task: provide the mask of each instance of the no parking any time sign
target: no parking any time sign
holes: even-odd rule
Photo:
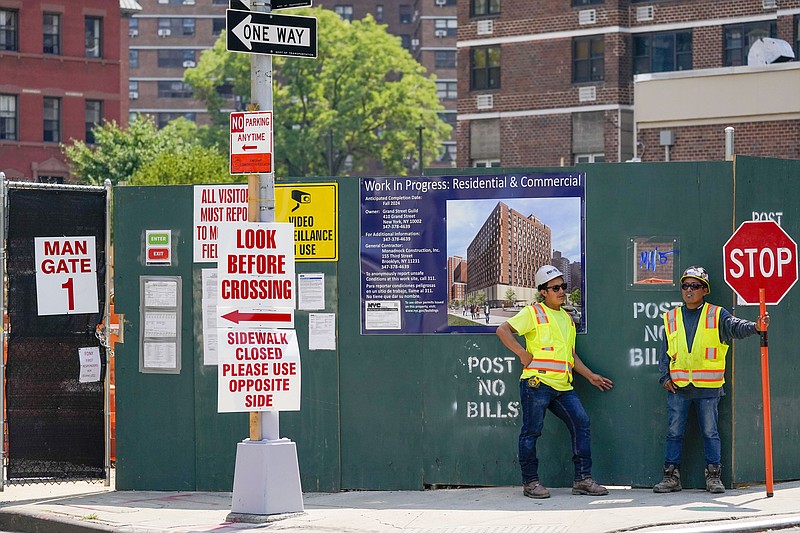
[[[38,315],[53,315],[95,313],[99,312],[95,242],[95,236],[82,237],[36,237],[34,241],[36,274],[37,304]]]

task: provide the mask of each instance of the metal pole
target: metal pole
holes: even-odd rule
[[[423,134],[424,126],[420,124],[417,126],[418,132],[418,153],[419,175],[421,178],[424,174],[423,169]]]
[[[773,468],[771,414],[769,373],[768,354],[768,346],[767,325],[760,321],[760,339],[762,386],[763,421],[764,425],[763,433],[764,439],[765,471],[766,493],[767,497],[773,497],[774,493],[773,488]],[[760,316],[766,315],[765,292],[765,288],[759,288],[760,312]]]
[[[104,485],[110,487],[110,474],[111,470],[110,457],[110,441],[111,437],[110,416],[110,344],[109,340],[110,328],[110,317],[109,313],[110,305],[111,272],[113,263],[111,255],[111,217],[110,202],[112,186],[110,179],[106,179],[104,183],[105,191],[105,213],[106,217],[105,238],[105,290],[103,323],[104,333],[101,341],[104,345],[106,356],[106,368],[104,388],[104,406],[105,454],[105,467],[106,473]]]
[[[2,424],[2,441],[0,441],[0,492],[4,491],[5,471],[6,456],[5,454],[6,430],[5,407],[4,403],[5,391],[5,361],[6,351],[5,347],[6,337],[5,323],[6,307],[5,274],[6,242],[5,230],[6,210],[7,183],[5,179],[5,173],[0,172],[0,238],[2,241],[0,248],[0,281],[2,285],[0,288],[0,313],[2,316],[3,323],[0,329],[0,342],[3,352],[0,358],[0,424]]]
[[[332,129],[329,129],[328,134],[328,173],[329,177],[333,177],[333,134]]]
[[[272,56],[264,54],[251,54],[251,101],[262,111],[273,111],[273,99],[272,82],[273,78],[272,61]],[[248,210],[248,221],[274,222],[274,162],[272,173],[248,176],[248,189],[252,193],[256,181],[258,185],[258,212],[251,213],[252,209]],[[278,411],[250,412],[250,441],[267,440],[276,440],[280,438]],[[269,0],[263,4],[253,3],[254,10],[271,13],[271,4]]]
[[[725,161],[732,161],[734,157],[734,127],[725,127]]]

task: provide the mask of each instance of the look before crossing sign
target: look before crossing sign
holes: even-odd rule
[[[38,316],[53,315],[95,313],[99,312],[95,236],[81,236],[77,237],[34,237],[37,303]]]
[[[293,223],[267,223],[247,222],[232,224],[219,224],[218,288],[217,327],[223,328],[237,325],[262,328],[294,328],[294,311],[296,304]]]

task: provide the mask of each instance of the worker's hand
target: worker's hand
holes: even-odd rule
[[[532,362],[533,358],[531,354],[529,352],[525,351],[524,353],[518,354],[518,356],[524,368],[525,367],[526,367]]]
[[[663,386],[664,389],[674,394],[676,393],[677,389],[675,385],[672,380],[668,378],[668,379],[664,381]]]
[[[602,391],[608,390],[613,387],[613,382],[609,379],[598,374],[592,373],[588,379],[591,384],[595,386]]]
[[[759,317],[756,322],[756,327],[757,331],[761,332],[766,331],[769,325],[770,321],[770,317],[768,312],[765,312],[765,314],[760,316]]]

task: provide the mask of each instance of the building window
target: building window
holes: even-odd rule
[[[411,5],[407,4],[400,4],[399,7],[399,24],[411,24],[413,21],[413,10]]]
[[[456,160],[456,143],[446,143],[441,146],[439,156],[436,162],[450,164],[454,164]]]
[[[139,66],[139,51],[137,50],[129,50],[129,68],[134,69],[138,68]]]
[[[61,15],[53,13],[43,13],[43,53],[46,54],[61,55]]]
[[[102,101],[96,100],[86,100],[85,105],[85,140],[87,144],[95,144],[95,138],[92,129],[101,123],[103,115],[102,110]]]
[[[457,19],[453,18],[454,19],[434,19],[434,35],[437,37],[455,37],[457,33]]]
[[[774,21],[763,21],[744,24],[730,25],[724,27],[724,56],[725,66],[732,66],[745,65],[747,62],[747,58],[751,45],[757,40],[762,37],[768,37],[775,38],[777,35],[777,23]]]
[[[64,184],[64,176],[42,175],[38,175],[37,179],[38,183],[55,184]]]
[[[492,15],[500,15],[500,0],[470,0],[470,14],[472,17]]]
[[[18,51],[18,12],[4,9],[0,9],[0,50],[11,51]]]
[[[159,37],[182,36],[191,36],[195,35],[196,22],[194,18],[188,17],[184,18],[159,18],[157,24],[157,33]]]
[[[190,64],[195,62],[196,56],[195,50],[185,49],[163,49],[157,51],[157,65],[161,68],[189,68],[188,66],[184,66],[184,63]]]
[[[219,35],[225,30],[226,26],[226,18],[213,18],[212,21],[212,35]]]
[[[375,18],[376,22],[383,22],[384,20],[384,6],[381,4],[377,4],[375,7]]]
[[[18,115],[17,104],[17,95],[0,95],[0,140],[13,141],[18,140],[17,131],[17,119]]]
[[[604,79],[604,36],[598,36],[575,38],[573,40],[573,82],[580,83],[580,82],[601,81]]]
[[[98,17],[85,17],[85,56],[91,58],[98,58],[102,57],[102,43],[101,39],[102,31],[102,19]]]
[[[193,95],[191,86],[180,81],[158,81],[158,98],[191,98]]]
[[[456,68],[456,52],[449,50],[436,50],[435,53],[435,68]]]
[[[412,50],[412,39],[411,35],[405,34],[404,34],[399,35],[399,36],[401,40],[401,45],[404,49],[408,50]]]
[[[457,124],[457,113],[454,111],[438,111],[437,114],[438,118],[452,127],[455,128]]]
[[[61,141],[61,101],[59,98],[47,97],[43,97],[43,141],[56,143]]]
[[[796,15],[794,18],[794,36],[795,44],[794,48],[795,54],[795,58],[800,58],[800,15]]]
[[[457,81],[438,81],[437,79],[436,83],[437,91],[437,95],[440,100],[453,100],[457,98]]]
[[[139,19],[134,17],[128,18],[128,28],[130,37],[137,37],[139,34]]]
[[[605,0],[572,0],[572,6],[574,7],[587,6],[592,5],[603,4]]]
[[[157,113],[156,116],[157,127],[162,128],[166,126],[170,121],[180,118],[184,118],[192,122],[196,122],[196,113],[192,112],[184,113],[169,113],[163,112],[161,113]]]
[[[499,46],[487,46],[472,49],[470,54],[471,90],[500,89],[501,50]]]
[[[213,0],[212,3],[212,5],[223,5],[228,6],[229,4],[229,0]]]
[[[656,72],[666,72],[692,69],[692,31],[687,31],[634,35],[633,40],[633,74]]]
[[[599,153],[597,154],[575,154],[575,164],[588,163],[600,163],[605,162],[604,154]]]
[[[135,100],[139,98],[139,81],[135,80],[129,80],[129,100]]]
[[[352,21],[353,19],[353,5],[334,5],[334,12],[338,14],[343,20]]]
[[[472,165],[475,168],[485,168],[500,167],[500,159],[485,159],[483,160],[473,160]]]

